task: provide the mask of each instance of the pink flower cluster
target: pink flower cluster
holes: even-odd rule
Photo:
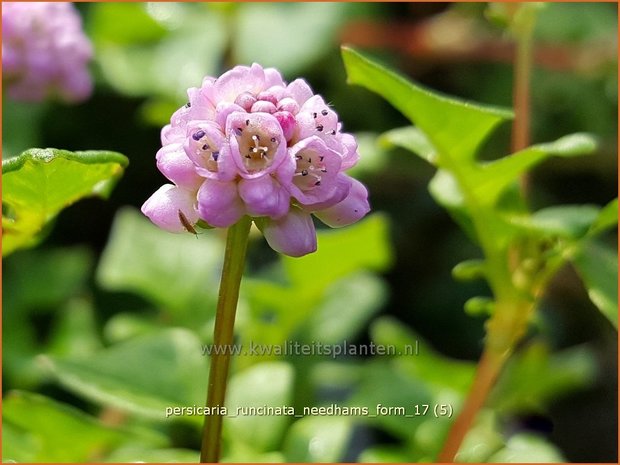
[[[24,101],[41,101],[49,97],[58,97],[69,102],[82,101],[92,93],[92,83],[87,64],[92,56],[92,46],[82,30],[81,18],[72,3],[52,2],[2,2],[2,53],[3,85],[12,99]]]
[[[366,187],[343,172],[358,162],[357,143],[352,135],[343,132],[337,115],[320,95],[315,95],[304,80],[298,79],[287,85],[277,70],[254,64],[250,67],[238,66],[216,78],[205,77],[201,87],[188,89],[189,103],[173,114],[170,124],[164,127],[161,134],[162,146],[156,155],[158,169],[173,183],[164,185],[145,202],[141,210],[157,225],[172,232],[182,232],[201,220],[214,227],[230,227],[246,214],[252,217],[273,249],[291,256],[301,256],[316,250],[316,235],[311,213],[332,228],[355,223],[369,211]]]

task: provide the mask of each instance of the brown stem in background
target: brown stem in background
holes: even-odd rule
[[[530,145],[530,126],[531,122],[530,95],[530,85],[532,65],[532,51],[533,47],[532,32],[528,31],[520,35],[517,39],[517,51],[514,69],[513,104],[515,115],[512,130],[512,142],[511,147],[513,153],[524,149]],[[525,197],[528,191],[529,178],[525,173],[520,180],[521,191]]]

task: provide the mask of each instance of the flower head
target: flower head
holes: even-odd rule
[[[10,97],[24,101],[41,101],[50,96],[58,96],[65,101],[74,102],[80,101],[88,97],[92,90],[92,84],[87,65],[92,56],[92,46],[82,30],[81,18],[72,3],[50,2],[2,2],[2,61],[4,85]]]
[[[298,79],[287,85],[277,70],[254,64],[250,67],[237,66],[216,79],[209,77],[204,79],[201,87],[188,89],[189,102],[173,114],[169,125],[164,127],[161,134],[162,146],[156,155],[158,169],[173,183],[163,186],[144,203],[142,210],[156,225],[173,232],[187,231],[187,221],[193,224],[201,220],[215,227],[229,227],[245,215],[252,217],[273,249],[291,256],[301,256],[316,250],[316,235],[311,213],[331,227],[345,226],[357,221],[369,211],[366,187],[343,172],[356,164],[358,159],[357,144],[353,136],[343,132],[337,115],[321,96],[315,95],[304,80]]]

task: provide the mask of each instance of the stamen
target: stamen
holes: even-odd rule
[[[323,116],[327,116],[328,115],[328,111],[329,110],[325,109],[321,111],[321,113]]]
[[[323,131],[324,127],[323,125],[320,125],[316,126],[317,131],[319,131],[319,132]]]
[[[192,135],[193,140],[198,141],[207,134],[204,132],[206,131],[200,130],[198,131]]]

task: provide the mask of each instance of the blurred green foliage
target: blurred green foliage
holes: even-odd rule
[[[459,453],[462,461],[613,461],[617,458],[615,401],[617,390],[616,350],[617,300],[617,256],[611,231],[617,222],[617,202],[608,203],[617,188],[617,62],[603,51],[617,43],[617,10],[614,4],[549,4],[540,14],[535,35],[539,41],[560,46],[582,59],[576,69],[537,67],[533,79],[533,147],[505,159],[508,111],[447,101],[440,108],[423,92],[399,109],[427,115],[428,126],[413,127],[377,96],[347,85],[338,47],[341,40],[358,41],[350,32],[356,21],[387,26],[391,34],[432,20],[471,17],[479,34],[500,41],[503,32],[485,20],[483,4],[349,4],[327,3],[268,4],[166,3],[80,3],[87,30],[94,43],[97,92],[89,102],[71,109],[57,104],[25,105],[3,99],[3,153],[5,160],[35,146],[64,147],[74,151],[103,146],[129,155],[131,164],[108,202],[89,199],[59,211],[82,196],[100,192],[101,183],[125,163],[112,158],[95,180],[93,169],[71,175],[84,182],[79,195],[62,199],[46,218],[58,215],[41,247],[17,251],[3,261],[3,461],[197,462],[201,416],[165,417],[165,407],[202,405],[209,359],[202,355],[203,346],[210,343],[224,239],[215,231],[173,236],[154,227],[136,209],[162,181],[154,165],[159,129],[185,100],[185,90],[235,64],[255,62],[280,68],[289,79],[303,76],[338,109],[346,130],[358,132],[362,158],[354,173],[368,185],[375,214],[345,230],[319,232],[319,252],[301,259],[275,256],[253,235],[237,318],[237,343],[280,344],[286,341],[395,345],[398,352],[415,345],[418,355],[357,357],[235,356],[228,400],[229,407],[294,405],[297,413],[307,406],[366,406],[373,415],[377,406],[450,405],[456,412],[468,391],[481,343],[483,317],[465,315],[460,309],[471,296],[488,295],[488,287],[476,280],[453,283],[449,270],[463,278],[479,277],[485,263],[466,261],[479,256],[457,186],[449,173],[432,169],[447,151],[467,167],[475,195],[504,212],[497,233],[546,235],[560,247],[552,250],[572,262],[585,287],[568,270],[543,303],[545,310],[505,372]],[[278,416],[243,416],[225,419],[225,460],[247,462],[434,461],[452,420],[430,416]],[[446,60],[432,54],[418,57],[405,39],[396,46],[368,32],[370,47],[395,68],[404,69],[429,87],[487,104],[510,106],[512,72],[509,64],[473,59]],[[531,173],[533,215],[514,202],[512,183],[525,170]],[[399,98],[412,89],[402,80],[377,89]],[[432,199],[436,198],[469,233],[469,238],[459,232]],[[571,158],[579,152],[593,149],[590,138],[572,132],[594,133],[599,146],[590,157]],[[3,165],[3,201],[16,191]],[[552,419],[556,430],[530,423],[539,416]],[[51,165],[34,163],[36,156],[27,161],[45,177]],[[475,149],[486,162],[472,164]],[[57,163],[73,161],[59,151]],[[468,127],[466,138],[451,129]],[[571,314],[562,296],[579,310]],[[404,149],[417,153],[422,159],[406,156]],[[484,302],[473,311],[487,311]]]

